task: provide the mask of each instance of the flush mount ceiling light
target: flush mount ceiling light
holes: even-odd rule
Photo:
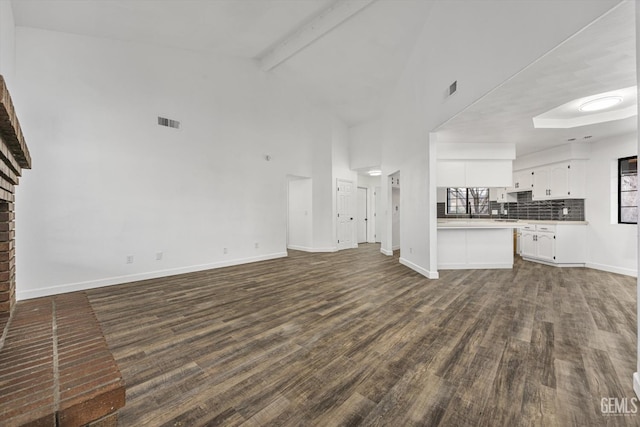
[[[637,115],[638,105],[637,86],[633,86],[577,98],[538,115],[533,118],[533,124],[535,128],[571,128],[608,122],[630,118]]]
[[[598,98],[582,103],[579,108],[579,111],[586,112],[591,112],[604,110],[612,107],[622,102],[623,98],[620,96],[608,96],[604,97]]]
[[[380,176],[382,172],[380,171],[382,170],[372,170],[367,173],[371,176]]]

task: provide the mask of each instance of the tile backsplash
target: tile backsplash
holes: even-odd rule
[[[490,211],[497,210],[499,214],[486,216],[491,218],[510,219],[547,220],[570,221],[585,221],[585,216],[584,199],[566,199],[542,201],[532,201],[532,192],[517,192],[517,202],[504,203],[494,202],[490,202]],[[465,218],[470,215],[446,215],[446,203],[438,203],[437,210],[437,214],[438,218]],[[563,208],[567,208],[569,214],[563,215]],[[508,214],[502,214],[505,209]]]

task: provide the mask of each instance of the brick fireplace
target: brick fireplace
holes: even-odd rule
[[[4,78],[0,75],[0,318],[8,316],[15,304],[15,252],[14,209],[15,187],[18,183],[23,169],[31,169],[31,158],[22,133]]]

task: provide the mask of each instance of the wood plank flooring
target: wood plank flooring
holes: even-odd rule
[[[597,426],[640,425],[640,414],[608,415],[601,412],[601,398],[629,399],[633,398],[632,377],[636,362],[636,279],[589,269],[554,268],[518,259],[513,270],[442,271],[440,280],[429,280],[399,264],[397,258],[379,254],[379,245],[363,245],[358,249],[320,255],[291,251],[288,258],[87,291],[88,296],[126,383],[127,403],[118,416],[120,426],[280,425],[447,426]]]

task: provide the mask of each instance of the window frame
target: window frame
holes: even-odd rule
[[[622,173],[621,166],[623,162],[628,161],[632,159],[636,159],[636,163],[638,155],[633,155],[635,156],[631,156],[620,158],[618,158],[617,169],[617,179],[618,183],[617,188],[618,204],[617,208],[618,218],[618,224],[624,224],[637,225],[639,222],[626,222],[622,221],[622,192]],[[637,163],[636,164],[636,177],[637,175]],[[636,199],[638,190],[636,187]],[[635,208],[638,210],[638,206],[636,204]]]
[[[447,195],[445,211],[445,215],[450,216],[464,215],[485,216],[489,217],[490,215],[491,204],[490,187],[447,187]],[[469,208],[470,208],[469,202],[470,196],[470,189],[481,189],[486,191],[487,213],[471,213]],[[451,202],[451,189],[458,189],[456,190],[464,189],[465,198],[464,196],[465,204],[464,202],[465,212],[450,212]]]

